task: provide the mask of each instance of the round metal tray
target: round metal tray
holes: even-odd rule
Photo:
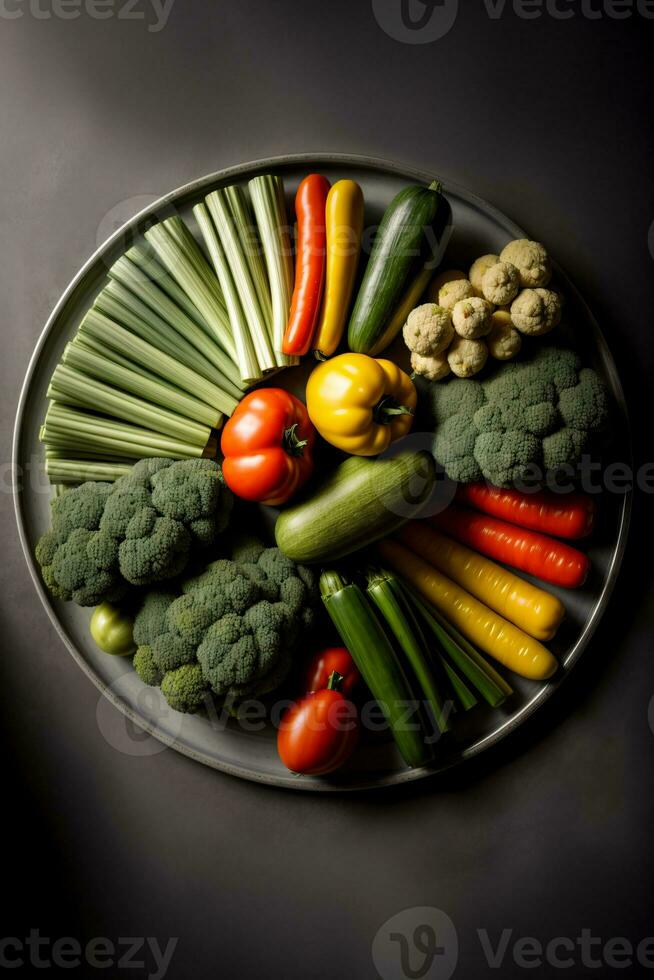
[[[155,214],[159,219],[174,211],[188,218],[192,206],[214,188],[249,179],[256,174],[273,171],[283,175],[289,202],[301,178],[312,170],[324,173],[331,181],[347,176],[359,181],[365,194],[367,223],[376,224],[393,196],[409,182],[428,182],[435,176],[378,160],[346,155],[326,154],[288,156],[258,161],[215,173],[185,185],[154,203],[121,227],[95,252],[71,282],[46,323],[28,367],[19,402],[14,435],[13,465],[24,478],[15,481],[15,507],[21,542],[37,593],[65,646],[93,683],[126,717],[167,745],[206,765],[257,782],[297,789],[322,791],[368,789],[407,782],[433,775],[476,755],[508,735],[548,699],[574,666],[600,622],[621,564],[626,541],[631,503],[630,495],[603,494],[600,523],[588,549],[592,560],[592,575],[583,591],[559,593],[566,605],[567,617],[552,647],[562,666],[551,682],[539,685],[510,675],[517,692],[504,709],[496,711],[481,706],[457,720],[454,730],[440,745],[435,766],[411,770],[405,766],[388,737],[368,738],[355,754],[349,766],[332,777],[315,778],[291,775],[277,759],[274,728],[246,732],[234,722],[179,714],[168,708],[159,691],[142,685],[129,661],[105,655],[91,642],[88,631],[90,611],[53,600],[44,589],[33,556],[35,542],[49,524],[49,494],[43,472],[43,451],[37,436],[45,410],[48,381],[64,347],[105,280],[107,269]],[[528,237],[523,230],[493,207],[462,188],[450,183],[444,188],[454,212],[455,232],[448,251],[448,264],[468,263],[478,255],[499,251],[511,238]],[[615,444],[620,446],[621,461],[630,464],[629,433],[624,397],[616,368],[602,332],[570,280],[557,268],[557,278],[574,313],[575,336],[608,383],[614,402]]]

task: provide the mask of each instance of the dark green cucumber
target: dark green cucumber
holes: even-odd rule
[[[423,273],[426,264],[431,264],[434,270],[440,262],[448,242],[451,225],[451,208],[441,192],[441,182],[435,181],[428,187],[413,185],[402,190],[389,205],[382,219],[348,327],[348,344],[352,351],[375,355],[391,342],[403,324],[396,314],[413,282]]]
[[[320,588],[325,607],[364,680],[388,722],[399,751],[409,767],[425,766],[433,757],[433,751],[422,723],[419,701],[415,699],[411,686],[392,644],[363,590],[357,584],[349,583],[335,571],[325,571],[320,579]]]
[[[368,575],[367,595],[372,601],[403,652],[430,707],[433,718],[441,733],[449,731],[448,715],[445,709],[444,700],[439,690],[430,664],[426,641],[423,632],[398,580],[390,573],[384,570],[372,570]]]
[[[349,458],[334,470],[312,496],[284,510],[277,519],[275,530],[276,542],[283,552],[295,561],[306,563],[332,561],[354,552],[389,534],[418,514],[432,493],[436,480],[435,463],[428,452],[404,453],[387,459]]]

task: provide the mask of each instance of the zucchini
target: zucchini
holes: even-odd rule
[[[361,457],[349,457],[331,473],[313,495],[283,511],[276,520],[275,533],[277,545],[292,560],[305,563],[332,561],[354,552],[391,533],[420,512],[433,491],[436,481],[435,463],[431,454],[423,451],[415,453],[405,452],[391,458],[373,460]]]
[[[382,570],[373,570],[368,573],[367,595],[377,609],[380,616],[392,634],[410,666],[430,708],[435,722],[441,734],[450,730],[444,700],[439,690],[430,664],[426,641],[420,625],[399,581],[389,572]]]
[[[363,591],[357,584],[349,583],[336,571],[325,571],[320,579],[320,591],[326,609],[365,682],[388,722],[399,751],[408,766],[417,767],[427,765],[433,759],[433,749],[429,742],[422,719],[420,702],[415,698],[410,682],[387,634]]]
[[[381,221],[348,327],[348,344],[352,351],[375,355],[389,345],[404,324],[397,312],[403,308],[403,301],[415,282],[423,281],[425,265],[435,269],[439,265],[450,237],[452,222],[451,208],[441,192],[441,182],[435,181],[427,187],[412,185],[402,190],[389,205]]]

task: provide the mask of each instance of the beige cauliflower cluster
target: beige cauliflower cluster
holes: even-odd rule
[[[471,377],[483,368],[489,355],[498,360],[510,360],[518,355],[522,342],[522,335],[541,336],[557,326],[561,318],[561,296],[548,288],[552,273],[550,259],[543,244],[525,239],[511,241],[499,254],[489,253],[478,258],[466,273],[458,268],[441,272],[434,278],[427,292],[428,303],[412,311],[404,328],[404,339],[410,351],[413,371],[431,380],[439,380],[451,373],[464,378]]]

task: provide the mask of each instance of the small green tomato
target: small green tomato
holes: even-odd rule
[[[136,648],[133,638],[133,619],[122,610],[107,602],[105,602],[95,608],[90,622],[90,633],[97,646],[105,653],[118,656],[128,656],[134,653]]]

